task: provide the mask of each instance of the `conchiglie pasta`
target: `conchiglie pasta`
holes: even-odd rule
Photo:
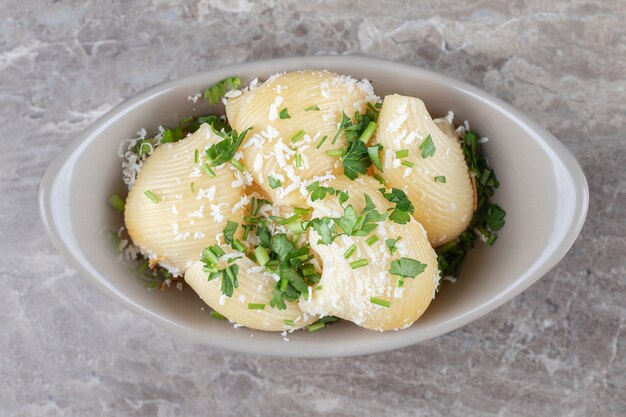
[[[208,125],[204,124],[193,135],[176,143],[160,145],[146,161],[127,197],[125,213],[125,222],[130,236],[139,247],[154,260],[174,271],[183,271],[195,261],[199,259],[204,248],[217,242],[216,236],[222,232],[228,220],[240,222],[243,217],[243,209],[238,209],[246,200],[238,172],[227,164],[213,169],[216,175],[211,178],[199,169],[205,162],[204,151],[223,138],[215,134]],[[195,152],[198,151],[199,161],[195,162]],[[146,193],[158,201],[155,203]]]
[[[345,137],[341,133],[336,143],[332,143],[343,113],[353,119],[355,112],[364,112],[368,104],[377,100],[368,81],[359,81],[327,71],[297,71],[274,76],[256,88],[244,91],[239,97],[229,98],[226,105],[227,117],[233,128],[239,131],[252,127],[252,133],[242,147],[245,163],[252,172],[254,180],[265,190],[275,204],[294,206],[304,206],[306,197],[305,183],[340,169],[338,158],[326,155],[327,150],[345,146]],[[269,175],[281,183],[273,189],[268,179]],[[323,145],[317,146],[326,135]]]
[[[403,189],[415,206],[415,218],[425,227],[432,246],[438,246],[455,239],[467,228],[472,217],[474,202],[473,189],[467,165],[457,136],[447,136],[431,118],[424,104],[420,99],[396,95],[385,96],[379,119],[376,141],[384,146],[385,151],[384,174],[390,186]],[[402,165],[403,160],[408,162],[410,166]],[[408,156],[402,156],[408,150]],[[432,143],[428,141],[429,136]]]
[[[185,280],[207,305],[233,322],[243,325],[249,328],[268,331],[276,331],[296,329],[307,325],[315,321],[318,317],[303,313],[295,302],[285,302],[287,309],[281,310],[274,308],[269,305],[276,282],[264,268],[257,265],[246,256],[233,262],[239,267],[238,278],[239,286],[234,291],[232,297],[227,297],[220,292],[221,277],[210,281],[208,279],[209,274],[203,271],[203,265],[200,261],[195,263],[185,272]],[[251,304],[258,308],[249,308]],[[265,305],[262,309],[257,305]]]
[[[303,311],[321,316],[334,315],[353,322],[365,328],[382,331],[401,329],[409,326],[423,314],[434,296],[439,277],[436,254],[430,245],[423,227],[412,218],[407,224],[401,225],[388,220],[382,221],[372,234],[378,236],[378,241],[370,245],[366,243],[367,237],[340,236],[330,246],[318,243],[319,237],[315,231],[311,231],[309,237],[312,250],[318,254],[324,267],[319,285],[321,289],[313,291],[309,300],[300,299],[300,307]],[[365,205],[364,194],[369,195],[379,211],[385,211],[390,205],[378,190],[380,184],[369,177],[362,177],[354,181],[341,176],[327,185],[340,190],[349,190],[350,197],[344,207],[351,204],[358,214]],[[402,289],[398,287],[399,277],[389,273],[392,261],[402,257],[411,258],[427,265],[424,271],[415,278],[405,278]],[[344,211],[335,197],[327,197],[322,201],[309,202],[313,208],[313,217],[335,217]],[[396,244],[397,250],[392,254],[385,243],[385,239],[394,239],[401,238]],[[369,263],[354,270],[349,263],[364,259]],[[356,251],[346,260],[344,254],[352,245],[356,245]],[[388,308],[375,304],[379,300],[390,303]]]

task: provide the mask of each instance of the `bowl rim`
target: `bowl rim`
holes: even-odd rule
[[[231,65],[160,83],[142,91],[119,103],[83,130],[56,155],[46,169],[40,182],[38,193],[38,204],[42,220],[47,233],[55,248],[75,270],[85,277],[103,293],[155,324],[166,327],[175,334],[189,340],[206,344],[216,347],[240,352],[276,356],[311,357],[328,357],[361,355],[400,348],[445,334],[481,317],[496,309],[522,292],[551,270],[567,253],[580,233],[588,211],[589,197],[588,185],[584,174],[577,161],[567,148],[550,133],[511,105],[468,83],[415,66],[379,58],[345,55],[294,57],[260,60]],[[141,105],[144,101],[174,89],[183,84],[196,82],[221,74],[223,78],[236,73],[252,70],[257,66],[270,63],[276,66],[293,67],[297,64],[301,69],[317,67],[316,61],[339,65],[365,66],[374,64],[394,70],[406,70],[448,85],[497,110],[522,129],[546,149],[558,155],[564,167],[564,172],[571,178],[576,194],[576,205],[571,222],[561,241],[549,254],[543,263],[519,277],[515,282],[497,294],[487,302],[476,306],[462,314],[431,327],[428,335],[412,334],[366,345],[328,346],[322,351],[313,352],[288,349],[277,352],[257,344],[234,344],[226,338],[203,339],[183,325],[170,321],[157,312],[145,308],[128,297],[105,280],[99,279],[91,265],[76,258],[58,228],[51,210],[52,190],[62,169],[72,163],[81,153],[81,149],[96,138],[104,130],[124,114]]]

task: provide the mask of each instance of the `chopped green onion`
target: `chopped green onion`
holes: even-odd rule
[[[156,204],[159,203],[159,199],[154,193],[149,190],[146,190],[144,194],[154,203]]]
[[[344,258],[346,259],[351,258],[349,257],[353,255],[357,248],[355,244],[352,244],[344,253]]]
[[[311,264],[306,264],[302,269],[302,275],[306,277],[309,276],[314,275],[316,272],[315,267]]]
[[[375,131],[377,127],[377,123],[372,121],[370,122],[369,122],[367,126],[359,138],[359,140],[365,144],[367,144],[372,135]]]
[[[248,309],[255,310],[264,310],[265,308],[265,304],[257,303],[249,303],[248,305]]]
[[[415,164],[407,160],[405,160],[401,162],[401,165],[411,168],[414,167]]]
[[[257,217],[248,216],[244,216],[244,219],[247,223],[252,224],[257,224],[259,223],[261,219]]]
[[[408,149],[404,149],[395,152],[395,157],[398,158],[404,158],[408,157],[409,154],[409,150]]]
[[[195,193],[195,183],[193,182],[190,183],[190,188],[192,193]]]
[[[244,172],[245,170],[245,168],[238,160],[232,159],[230,162],[235,168],[241,172]]]
[[[290,326],[295,326],[295,322],[292,320],[286,319],[282,321],[285,323],[283,324]]]
[[[492,173],[492,171],[488,169],[485,169],[482,173],[479,180],[480,184],[481,184],[484,186],[486,185]]]
[[[283,278],[281,278],[279,287],[280,291],[284,291],[283,292],[287,289],[289,281],[287,279]]]
[[[194,162],[197,164],[199,161],[199,150],[197,149],[195,149],[194,158]]]
[[[280,119],[287,119],[291,118],[291,117],[288,112],[288,110],[286,107],[280,111],[279,115]]]
[[[322,139],[320,141],[316,146],[316,149],[320,149],[320,148],[327,139],[328,137],[328,135],[324,135]]]
[[[310,332],[314,332],[318,331],[322,329],[326,326],[325,323],[321,321],[318,321],[306,327],[307,331]]]
[[[308,208],[294,207],[294,212],[299,214],[302,215],[307,215],[310,213],[312,209],[310,208]]]
[[[294,143],[295,143],[303,138],[305,134],[305,131],[303,130],[301,130],[295,134],[291,139],[291,142]]]
[[[115,194],[114,194],[109,197],[108,202],[112,207],[114,209],[118,212],[122,213],[125,209],[125,202],[119,195]]]
[[[446,177],[444,176],[435,176],[434,179],[435,182],[446,183]]]
[[[419,147],[419,148],[421,152],[421,156],[424,160],[425,159],[430,156],[430,157],[434,156],[436,149],[432,140],[432,138],[430,134],[424,139],[424,140]]]
[[[201,168],[204,173],[210,177],[214,177],[216,176],[215,172],[211,169],[207,163],[204,163]]]
[[[370,297],[370,302],[377,305],[388,308],[390,307],[391,303],[390,301],[385,300],[374,297]]]
[[[223,320],[227,318],[216,311],[212,310],[209,314],[210,316],[214,318]]]
[[[379,240],[379,238],[375,235],[373,235],[366,240],[366,244],[369,246],[371,246]]]
[[[344,149],[330,149],[332,150],[328,150],[324,153],[329,156],[342,156],[344,153]]]
[[[254,254],[259,265],[262,266],[266,265],[269,260],[269,256],[266,249],[261,246],[259,246],[254,249]]]
[[[241,252],[245,252],[245,247],[242,242],[236,239],[235,239],[232,244],[233,247],[237,250]]]
[[[300,168],[302,166],[302,162],[301,153],[300,155],[299,153],[295,155],[295,164],[297,168]]]
[[[286,225],[291,223],[295,221],[301,217],[301,216],[302,215],[297,213],[287,218],[283,218],[277,221],[278,224],[282,225]]]
[[[305,107],[305,111],[320,111],[319,107],[317,105],[314,105],[310,106],[306,108]]]
[[[368,260],[366,259],[358,259],[360,260],[354,261],[349,264],[352,269],[356,269],[368,265]]]
[[[386,184],[386,180],[380,175],[377,173],[373,176],[380,184],[384,185]]]

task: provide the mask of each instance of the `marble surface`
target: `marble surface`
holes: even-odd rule
[[[626,8],[622,0],[591,1],[485,0],[474,2],[438,1],[356,1],[301,2],[229,0],[71,1],[3,0],[0,16],[0,174],[0,284],[0,414],[7,416],[204,416],[317,415],[340,416],[615,416],[626,413],[626,140],[622,131],[626,123]],[[400,350],[362,357],[322,360],[283,359],[241,355],[185,342],[161,331],[99,293],[66,265],[46,239],[36,204],[37,183],[51,158],[80,130],[122,100],[156,83],[235,62],[280,56],[339,53],[378,56],[409,63],[465,80],[515,105],[555,134],[579,160],[588,178],[592,197],[588,219],[578,241],[560,265],[519,297],[472,324],[434,340]]]

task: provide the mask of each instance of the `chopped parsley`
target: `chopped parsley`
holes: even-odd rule
[[[475,181],[477,200],[476,210],[468,228],[456,239],[436,248],[440,273],[441,277],[454,274],[469,250],[475,246],[476,237],[480,236],[488,245],[492,245],[497,239],[497,231],[504,227],[506,212],[499,206],[489,201],[499,186],[495,173],[489,166],[486,158],[479,153],[478,135],[473,131],[467,131],[462,139],[462,147],[469,170]]]
[[[239,266],[235,264],[230,264],[220,270],[219,265],[220,257],[226,253],[217,245],[213,245],[204,249],[200,260],[202,261],[204,265],[203,270],[209,273],[208,280],[211,281],[221,276],[221,293],[229,297],[232,297],[235,288],[239,287],[238,278]],[[232,262],[236,259],[232,258],[228,262]]]
[[[385,240],[385,244],[389,251],[392,255],[397,251],[397,247],[396,246],[397,242],[401,240],[401,237],[399,237],[395,239],[387,239]]]
[[[320,111],[319,107],[317,105],[314,105],[310,106],[306,108],[305,107],[305,111]]]
[[[268,176],[268,178],[269,184],[272,189],[275,189],[281,186],[282,185],[281,181],[271,176]]]
[[[446,177],[444,176],[435,176],[434,179],[435,182],[444,183],[445,185],[446,181]]]
[[[395,275],[406,278],[414,278],[425,271],[427,265],[422,263],[417,260],[410,258],[402,257],[398,260],[393,260],[390,265],[390,274]]]
[[[211,105],[217,104],[221,99],[228,91],[237,89],[241,86],[241,82],[240,78],[236,77],[229,77],[209,87],[205,90],[203,95],[204,99],[208,100]]]
[[[396,205],[389,217],[389,219],[399,224],[405,224],[410,221],[411,216],[414,212],[414,206],[408,198],[404,191],[393,187],[390,193],[385,193],[383,188],[381,191],[384,197],[389,201],[396,204]]]
[[[125,201],[118,194],[114,194],[109,197],[108,202],[114,210],[115,210],[120,213],[124,212],[125,208]]]
[[[288,112],[288,108],[286,107],[282,109],[279,114],[280,119],[290,119],[291,117]]]
[[[228,219],[227,224],[223,230],[224,240],[227,244],[233,244],[234,236],[235,233],[238,227],[238,223],[229,220]]]
[[[206,150],[206,154],[212,166],[219,166],[229,161],[231,161],[246,135],[252,128],[248,128],[239,135],[235,129],[229,132],[224,131],[217,133],[225,139],[213,145],[208,149]]]
[[[421,156],[424,160],[425,158],[434,156],[436,149],[432,140],[432,138],[430,134],[429,134],[420,145],[419,148],[421,152]]]

